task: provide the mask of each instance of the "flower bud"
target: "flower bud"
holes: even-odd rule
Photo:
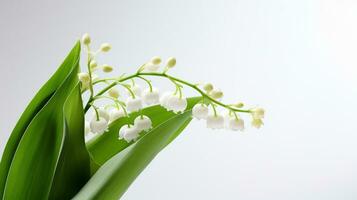
[[[244,107],[244,103],[240,102],[237,103],[233,105],[233,106],[237,108],[241,108]]]
[[[210,83],[206,83],[203,87],[203,89],[207,92],[209,92],[213,90],[213,85]]]
[[[133,112],[138,111],[142,108],[142,100],[140,98],[136,98],[128,97],[127,101],[126,102],[126,107],[129,112]]]
[[[206,119],[208,115],[209,110],[208,110],[207,106],[206,106],[203,104],[197,104],[193,107],[192,112],[193,117],[197,118],[198,119]]]
[[[100,47],[100,51],[105,52],[106,52],[110,51],[112,47],[111,46],[109,43],[103,43]]]
[[[111,88],[108,92],[109,96],[112,97],[116,99],[120,96],[118,89],[114,88]]]
[[[176,58],[172,57],[170,57],[167,61],[166,65],[168,69],[169,68],[173,68],[176,64]]]
[[[259,129],[263,124],[264,124],[262,120],[257,118],[253,118],[252,122],[251,123],[252,126]]]
[[[212,98],[217,99],[221,99],[223,96],[223,92],[221,90],[217,89],[213,89],[209,94]]]
[[[206,124],[207,128],[216,129],[220,129],[224,128],[224,117],[222,115],[218,114],[217,115],[211,114],[213,115],[209,115],[206,120]]]
[[[90,79],[90,77],[88,73],[85,73],[81,72],[83,73],[78,73],[78,77],[81,82],[85,84],[85,83],[89,83]]]
[[[90,123],[90,127],[93,133],[97,133],[100,134],[104,133],[107,129],[108,127],[108,123],[103,117],[99,117],[98,121],[96,117],[93,117],[93,118]]]
[[[143,95],[143,99],[144,103],[148,104],[146,105],[151,105],[159,103],[159,98],[160,98],[158,90],[156,88],[152,88],[152,91],[150,91],[150,88],[148,88],[144,91]]]
[[[96,61],[95,60],[91,60],[89,65],[91,70],[92,69],[93,69],[97,67],[98,65]]]
[[[109,65],[103,65],[102,68],[103,72],[104,72],[108,73],[113,71],[113,67]]]
[[[161,62],[161,58],[157,56],[156,56],[152,58],[150,62],[155,65],[159,65]]]
[[[91,39],[88,33],[86,33],[82,36],[82,40],[83,44],[88,45],[91,43]]]
[[[144,69],[147,71],[152,72],[156,72],[159,68],[160,66],[158,64],[154,64],[150,62],[146,64],[145,65]]]
[[[147,131],[151,129],[152,127],[152,122],[150,118],[144,115],[142,116],[138,116],[134,121],[134,126],[140,131]]]

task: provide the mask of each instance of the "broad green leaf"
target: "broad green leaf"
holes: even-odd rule
[[[116,154],[126,148],[133,143],[128,143],[123,140],[118,140],[118,136],[119,130],[122,126],[128,123],[132,123],[136,117],[140,115],[140,113],[133,113],[127,118],[121,118],[117,120],[110,124],[109,131],[105,133],[94,138],[87,143],[87,147],[89,151],[92,156],[92,158],[97,164],[101,165],[105,163],[109,159]],[[176,115],[175,113],[167,111],[167,110],[159,105],[155,105],[157,106],[153,106],[143,109],[142,112],[143,114],[148,116],[151,118],[154,128],[168,120]],[[190,110],[201,98],[197,97],[188,99],[188,109]]]
[[[83,187],[90,177],[90,160],[88,152],[85,145],[84,134],[84,114],[80,88],[78,84],[66,101],[64,107],[65,131],[64,129],[65,138],[62,152],[57,167],[51,190],[50,199],[70,199]]]
[[[15,153],[19,143],[26,129],[34,117],[43,107],[48,101],[60,86],[68,75],[73,69],[73,64],[78,60],[80,49],[80,45],[78,42],[59,68],[55,73],[45,84],[39,91],[32,100],[24,111],[12,132],[3,153],[0,164],[0,199],[2,199],[6,181],[11,164]]]
[[[111,199],[115,200],[121,197],[138,175],[142,172],[155,156],[181,132],[188,124],[192,120],[190,110],[180,114],[176,115],[159,125],[149,132],[136,142],[126,148],[106,162],[92,177],[88,182],[74,198],[77,200],[100,199],[111,200]]]
[[[83,151],[84,147],[84,142],[80,143],[83,132],[83,112],[78,113],[78,109],[82,109],[81,100],[77,95],[80,95],[79,91],[77,74],[79,69],[79,62],[80,44],[78,43],[67,58],[73,62],[65,62],[67,66],[63,68],[71,68],[62,82],[60,85],[42,108],[35,115],[26,128],[16,148],[7,177],[3,199],[33,199],[40,200],[49,198],[50,192],[53,185],[51,197],[58,198],[62,197],[58,191],[72,187],[74,188],[69,190],[71,194],[80,187],[78,182],[82,182],[87,178],[77,179],[74,177],[60,177],[63,176],[70,176],[79,171],[78,168],[71,168],[82,160],[86,161],[81,165],[88,167],[88,158]],[[73,143],[79,143],[79,153],[71,153],[75,148]],[[68,180],[75,180],[75,184],[69,183],[63,183]],[[80,173],[79,177],[86,176],[85,168],[84,173]],[[68,187],[61,184],[70,184]],[[59,181],[53,184],[53,180]],[[78,122],[81,124],[73,124]],[[68,121],[73,119],[73,122]],[[84,155],[84,158],[80,157]]]

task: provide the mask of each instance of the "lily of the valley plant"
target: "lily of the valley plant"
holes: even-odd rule
[[[82,45],[86,55],[86,71],[80,72],[80,62],[81,42],[77,43],[56,72],[38,92],[23,113],[12,132],[4,151],[0,165],[0,199],[79,199],[83,200],[92,199],[119,199],[135,179],[157,154],[177,137],[191,121],[192,117],[201,120],[205,120],[207,128],[216,129],[226,128],[235,131],[243,131],[245,127],[244,118],[248,118],[252,127],[259,128],[263,125],[264,110],[258,107],[246,108],[243,103],[222,103],[223,92],[210,83],[193,83],[171,75],[170,70],[176,66],[176,59],[172,57],[163,62],[160,57],[154,57],[139,67],[131,74],[122,72],[112,77],[98,77],[98,73],[113,73],[118,70],[111,65],[101,64],[96,59],[98,54],[105,53],[111,51],[111,45],[107,43],[102,44],[98,50],[92,50],[90,36],[86,33],[82,38]],[[162,78],[172,85],[172,90],[164,92],[152,84],[152,78]],[[197,91],[197,97],[186,98],[183,87]]]

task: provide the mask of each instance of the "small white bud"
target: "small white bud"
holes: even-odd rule
[[[136,141],[136,140],[139,136],[140,131],[135,127],[137,126],[129,126],[131,127],[127,127],[123,136],[124,140],[128,142],[128,143],[132,141]]]
[[[90,127],[92,132],[95,133],[101,134],[105,132],[106,131],[108,127],[108,123],[103,117],[99,117],[99,119],[98,121],[96,117],[93,117],[93,118],[90,123]]]
[[[125,116],[125,113],[123,109],[113,109],[109,112],[109,116],[110,122],[112,122],[120,118]]]
[[[168,97],[167,102],[167,109],[170,110],[171,110],[176,113],[181,112],[182,112],[186,109],[187,105],[187,101],[186,98],[183,97],[181,98],[175,95],[171,95],[173,96]]]
[[[150,118],[144,115],[142,116],[138,116],[134,121],[134,126],[140,131],[147,131],[151,129],[152,127],[152,122]]]
[[[228,121],[228,128],[235,131],[239,130],[242,131],[244,130],[244,121],[241,119],[233,117],[231,117]]]
[[[91,60],[89,65],[91,69],[95,69],[98,65],[97,61],[93,60]]]
[[[213,89],[210,93],[209,91],[209,94],[212,98],[217,99],[221,99],[223,96],[223,92],[221,90],[217,89]]]
[[[112,97],[116,99],[120,96],[119,91],[119,90],[115,88],[111,88],[108,92],[109,96]]]
[[[108,123],[109,119],[109,113],[104,108],[101,108],[97,109],[97,110],[99,117],[100,117],[104,118]],[[94,119],[96,117],[96,113],[94,111],[93,116]]]
[[[167,60],[166,64],[167,68],[173,68],[176,64],[176,58],[172,57],[171,57]]]
[[[209,115],[206,120],[207,120],[206,123],[207,128],[216,129],[220,129],[224,128],[224,117],[222,115],[218,114],[217,115],[211,114],[213,115]]]
[[[141,97],[142,95],[142,89],[140,85],[136,84],[135,85],[131,87],[132,92],[136,95],[135,96]]]
[[[263,122],[261,119],[253,118],[252,122],[251,123],[252,126],[259,129],[264,123]]]
[[[85,121],[85,127],[84,125],[85,135],[87,135],[91,132],[90,125],[88,121]]]
[[[82,37],[82,42],[83,44],[88,45],[91,43],[91,39],[88,33],[85,33]]]
[[[198,119],[206,119],[208,115],[209,109],[203,104],[199,104],[201,103],[197,104],[193,107],[192,112],[193,117],[197,118]]]
[[[156,56],[152,58],[150,62],[155,65],[159,65],[161,62],[162,61],[160,57]]]
[[[90,79],[90,77],[88,73],[85,73],[81,72],[83,73],[78,73],[78,78],[83,84],[88,83],[89,83]]]
[[[146,64],[145,64],[144,68],[145,70],[150,72],[154,72],[158,71],[158,70],[160,66],[158,64],[154,64],[150,62]]]
[[[159,98],[160,98],[158,90],[156,88],[152,88],[152,91],[150,91],[150,88],[148,88],[144,91],[143,95],[143,99],[144,103],[148,104],[146,105],[151,105],[159,103]]]
[[[113,67],[109,65],[106,65],[106,64],[102,66],[102,71],[108,73],[113,71]]]
[[[204,83],[203,89],[207,92],[211,92],[213,89],[213,85],[210,83],[206,83],[205,85]]]
[[[233,106],[237,108],[241,108],[244,107],[244,103],[240,102],[237,103],[233,105]]]
[[[139,111],[142,107],[142,100],[140,98],[136,98],[128,97],[127,102],[126,100],[126,105],[127,111],[132,112]]]
[[[103,43],[100,47],[100,51],[105,52],[106,52],[110,51],[112,47],[111,46],[109,43]]]
[[[257,119],[261,119],[264,118],[265,112],[266,111],[262,108],[255,108],[251,110],[251,115],[252,113],[253,118]]]

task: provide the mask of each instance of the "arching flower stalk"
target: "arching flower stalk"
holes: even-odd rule
[[[127,116],[131,112],[140,112],[144,106],[150,106],[155,104],[159,104],[166,109],[175,113],[181,113],[185,111],[187,107],[187,100],[183,93],[183,87],[187,87],[196,91],[203,99],[192,108],[192,116],[197,119],[202,120],[206,120],[207,128],[218,129],[227,128],[236,131],[244,131],[244,122],[238,113],[245,114],[250,114],[252,119],[252,127],[259,128],[263,125],[264,109],[258,108],[244,109],[244,103],[226,104],[221,101],[224,95],[222,91],[214,86],[210,83],[202,84],[195,84],[168,74],[169,70],[176,66],[176,59],[172,57],[168,58],[163,66],[161,57],[154,57],[139,67],[137,71],[130,75],[123,75],[119,77],[109,78],[99,78],[93,73],[97,70],[101,70],[106,73],[113,72],[113,67],[107,64],[101,65],[96,61],[96,55],[102,52],[109,52],[111,49],[111,45],[107,43],[102,44],[97,52],[90,49],[91,39],[87,33],[81,38],[87,52],[87,72],[82,72],[78,74],[80,80],[82,84],[82,92],[89,91],[89,99],[85,107],[86,113],[91,107],[94,111],[93,119],[90,120],[89,126],[86,126],[86,132],[90,132],[100,134],[107,130],[108,124],[119,118]],[[148,116],[140,115],[131,124],[127,124],[120,128],[118,135],[118,139],[123,139],[128,142],[135,141],[143,131],[149,131],[152,126],[151,120]],[[166,79],[173,84],[176,90],[163,93],[160,95],[159,89],[153,86],[150,77],[157,77]],[[101,99],[110,99],[114,103],[103,108],[99,108],[94,104]],[[103,89],[95,93],[94,86],[100,83],[108,84]],[[143,81],[148,87],[144,91],[142,87],[135,82],[139,80]],[[218,108],[222,108],[227,111],[227,116],[222,115]],[[129,94],[126,98],[120,94]],[[111,107],[110,112],[106,109]]]

